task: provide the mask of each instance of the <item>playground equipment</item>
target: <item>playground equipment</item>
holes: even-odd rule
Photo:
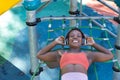
[[[35,26],[36,26],[38,22],[48,20],[70,20],[70,27],[75,27],[78,22],[76,21],[79,20],[80,20],[80,24],[81,26],[81,21],[84,20],[90,20],[90,24],[89,25],[92,29],[92,22],[99,26],[102,30],[104,30],[110,34],[114,37],[116,38],[116,46],[115,44],[116,52],[116,56],[117,62],[115,59],[111,61],[115,63],[115,64],[113,68],[113,69],[115,73],[114,72],[115,76],[114,74],[114,80],[120,80],[120,53],[119,55],[120,51],[120,30],[119,32],[120,24],[120,13],[119,11],[119,16],[117,17],[105,16],[107,17],[99,16],[90,16],[92,17],[85,15],[87,14],[82,13],[82,0],[79,2],[81,2],[80,5],[80,12],[78,9],[77,2],[78,4],[77,0],[70,0],[70,12],[69,10],[70,16],[61,16],[53,17],[55,16],[46,17],[36,18],[35,15],[36,17],[36,12],[39,10],[44,9],[42,8],[48,4],[47,3],[52,2],[50,1],[46,2],[46,4],[46,5],[43,6],[39,8],[40,4],[41,4],[40,0],[24,0],[24,3],[23,4],[27,11],[27,19],[26,23],[29,27],[29,37],[30,43],[29,41],[30,46],[30,50],[31,62],[31,68],[30,73],[31,71],[32,78],[32,80],[34,76],[34,80],[38,80],[39,78],[39,74],[42,70],[41,66],[39,69],[38,65],[39,63],[37,59],[36,58],[37,49],[36,36]],[[99,24],[96,20],[95,22],[96,19],[111,19],[116,21],[116,23],[117,21],[119,25],[118,27],[118,31],[117,35],[116,35],[110,31],[105,27],[105,23],[104,25]],[[115,4],[116,3],[119,8],[120,6],[120,2],[119,0],[115,0]],[[53,30],[49,30],[49,32],[55,31]],[[102,40],[110,40],[105,38],[105,39]],[[54,39],[49,39],[49,41],[53,40]],[[49,24],[49,27],[51,27],[51,24]],[[102,0],[97,0],[100,1]],[[116,12],[118,12],[117,10]],[[63,27],[62,29],[64,29]],[[120,12],[120,9],[119,10]],[[64,21],[63,22],[64,24]],[[111,48],[110,49],[111,51]]]
[[[120,56],[119,54],[120,52],[120,45],[118,44],[120,44],[119,40],[120,42],[119,38],[120,40],[120,35],[119,31],[120,25],[118,26],[118,30],[116,42],[115,44],[116,52],[118,63],[115,63],[113,67],[114,75],[114,79],[112,80],[116,80],[120,79],[119,74],[120,76],[120,67],[116,66],[120,64],[120,58],[119,60]],[[114,9],[114,8],[103,1],[101,0],[97,0],[108,7],[114,11],[119,14],[118,18],[119,17],[120,19],[120,8],[118,10]],[[114,1],[119,8],[120,6],[120,1],[118,0],[114,0]],[[120,24],[120,23],[119,22],[119,24]]]

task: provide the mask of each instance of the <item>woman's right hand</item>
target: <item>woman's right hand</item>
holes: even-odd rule
[[[64,37],[62,36],[59,37],[54,40],[58,43],[57,44],[65,45],[64,42]]]

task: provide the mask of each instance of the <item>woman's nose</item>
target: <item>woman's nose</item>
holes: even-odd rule
[[[77,36],[72,37],[75,38],[77,38]]]

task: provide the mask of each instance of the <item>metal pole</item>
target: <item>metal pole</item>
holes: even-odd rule
[[[35,71],[38,66],[38,63],[39,65],[37,58],[36,60],[37,46],[36,35],[36,31],[35,26],[28,26],[29,37],[29,41],[30,55],[31,68],[31,72],[35,72]],[[35,15],[36,13],[36,11],[27,11],[27,16],[28,14],[27,21],[28,22],[32,22],[36,21]],[[35,80],[39,80],[38,76],[37,76],[33,79]]]
[[[77,7],[77,0],[70,0],[70,12],[76,12],[78,8]],[[71,20],[70,23],[70,27],[72,27],[76,26],[76,20]],[[77,15],[75,14],[71,14],[72,17],[73,15],[73,17]]]
[[[118,67],[119,64],[120,66],[120,23],[117,28],[118,28],[117,31],[118,29],[117,33],[116,44],[115,43],[116,53],[116,57],[118,61],[118,65],[115,65],[114,64],[115,69],[117,67],[119,71],[118,72],[114,71],[113,77],[114,75],[113,80],[120,80],[120,69]],[[119,9],[119,19],[120,17],[120,7]]]
[[[35,29],[36,23],[36,10],[39,6],[40,5],[40,1],[38,0],[24,0],[24,3],[23,4],[27,11],[26,13],[27,15],[27,22],[26,20],[28,27],[29,40],[29,44],[30,56],[31,67],[30,72],[33,77],[33,74],[35,74],[34,80],[39,80],[39,72],[38,70],[36,74],[35,72],[38,67],[39,63],[36,57],[37,49],[36,33],[36,27]]]
[[[69,20],[74,20],[78,19],[79,20],[84,19],[82,20],[93,19],[107,19],[111,20],[109,19],[113,20],[115,18],[111,16],[81,16],[83,17],[77,16],[64,16],[66,17],[59,16],[55,16],[57,17],[51,16],[53,17],[41,17],[40,20],[43,21],[52,19],[53,20],[60,20],[64,19]]]
[[[111,9],[117,13],[119,13],[119,11],[115,9],[114,8],[103,1],[101,0],[97,0],[106,6]]]

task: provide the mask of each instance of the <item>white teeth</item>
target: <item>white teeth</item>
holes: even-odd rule
[[[72,41],[75,42],[79,42],[76,40]]]

